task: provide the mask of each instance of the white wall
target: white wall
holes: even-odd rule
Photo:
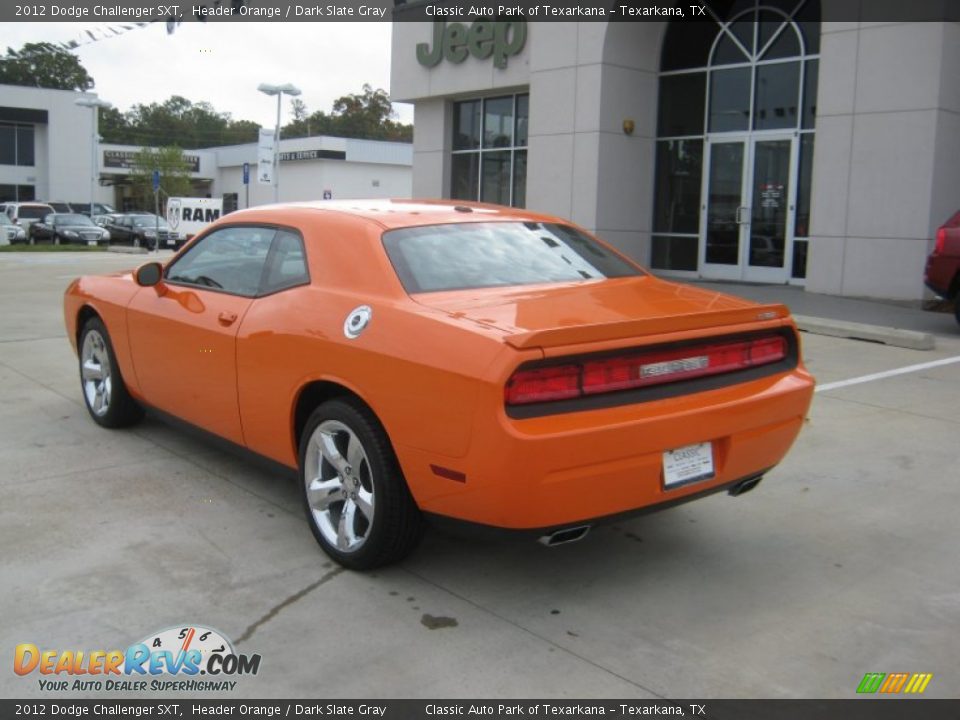
[[[75,100],[81,97],[95,97],[90,94],[81,94],[71,91],[54,90],[5,85],[0,85],[0,105],[48,111],[48,125],[35,125],[35,167],[0,166],[0,183],[30,184],[35,186],[37,199],[63,201],[88,199],[90,194],[90,180],[92,172],[92,162],[90,146],[93,118],[92,109],[75,105]]]
[[[382,198],[411,198],[411,170],[409,166],[402,166],[366,163],[352,163],[336,160],[317,160],[282,163],[280,179],[281,201],[301,201],[322,199],[324,189],[333,191],[333,199]],[[238,193],[238,208],[247,207],[241,166],[221,168],[215,188],[215,196],[233,192]],[[273,186],[256,184],[254,176],[250,185],[250,206],[272,203],[274,199]]]
[[[922,273],[935,229],[960,206],[956,189],[960,184],[960,49],[960,26],[956,23],[823,23],[813,180],[807,290],[832,294],[917,300],[923,296]]]
[[[323,150],[345,153],[345,159],[286,160],[280,164],[280,202],[322,200],[324,190],[331,190],[334,199],[379,198],[410,198],[412,190],[412,147],[405,143],[362,140],[322,136],[281,140],[280,152]],[[256,144],[215,148],[218,167],[213,188],[214,197],[227,193],[238,193],[238,208],[247,208],[247,190],[242,181],[242,164],[248,162],[256,170]],[[274,203],[274,186],[258,184],[253,170],[249,187],[249,206]]]

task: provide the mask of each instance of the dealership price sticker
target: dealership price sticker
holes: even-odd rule
[[[690,483],[706,480],[715,477],[712,442],[705,442],[663,452],[663,475],[665,488],[670,488]]]

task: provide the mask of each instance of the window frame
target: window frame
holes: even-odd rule
[[[10,128],[12,132],[12,143],[10,147],[11,153],[13,159],[13,163],[0,163],[0,166],[9,167],[36,167],[36,129],[34,125],[21,123],[1,122],[0,127]],[[25,133],[29,130],[30,138],[30,163],[21,160],[21,133]]]
[[[725,19],[719,16],[707,5],[715,34],[708,48],[704,64],[658,71],[658,98],[662,89],[659,80],[665,77],[705,73],[702,133],[690,135],[661,134],[659,111],[655,146],[658,152],[661,143],[672,141],[703,141],[705,150],[702,162],[706,162],[706,145],[709,140],[729,135],[747,135],[760,138],[765,134],[792,133],[796,135],[798,148],[806,135],[815,137],[816,129],[815,121],[806,121],[806,108],[815,106],[807,101],[808,90],[816,93],[819,79],[822,27],[817,27],[815,44],[805,24],[811,22],[809,12],[816,6],[816,22],[820,24],[821,10],[818,0],[795,0],[790,12],[765,4],[764,0],[753,0]],[[757,71],[764,65],[799,63],[796,123],[792,127],[769,129],[756,129],[755,124]],[[711,99],[714,73],[738,68],[750,68],[749,114],[746,129],[734,131],[718,131],[710,129]],[[800,52],[793,56],[766,58],[765,53],[771,49],[783,32],[796,32]],[[743,62],[717,64],[715,60],[716,47],[725,36],[730,37],[745,53]],[[761,14],[769,11],[781,17],[783,23],[767,40],[761,48],[757,47]],[[753,16],[753,41],[750,50],[744,48],[731,28],[737,21]],[[701,270],[699,263],[695,271],[654,267],[651,242],[650,268],[658,272],[665,272],[681,277],[696,277]],[[701,239],[702,227],[694,233],[652,231],[652,235],[664,238]],[[654,182],[653,196],[653,219],[657,217],[657,188]],[[807,76],[815,62],[817,77],[812,83]],[[794,235],[794,243],[809,241],[809,236]],[[661,46],[659,67],[663,68],[665,47]],[[800,175],[791,180],[799,187]],[[671,27],[663,37],[666,44]],[[791,265],[790,273],[792,280],[799,280],[793,274]],[[655,153],[654,168],[657,162]]]
[[[451,129],[450,174],[447,185],[447,193],[450,199],[479,202],[492,202],[482,199],[484,180],[484,157],[486,153],[510,152],[510,169],[507,184],[508,200],[507,207],[525,207],[526,189],[523,189],[524,206],[514,205],[517,194],[517,165],[516,156],[518,152],[528,152],[529,142],[529,92],[512,93],[461,98],[453,102],[451,117]],[[486,145],[486,107],[488,102],[506,99],[511,99],[512,121],[510,146]],[[455,149],[452,140],[456,130],[455,122],[457,115],[457,107],[460,103],[480,103],[479,147]],[[453,194],[453,161],[455,156],[475,155],[477,160],[474,180],[476,185],[476,196],[469,198],[455,198]],[[518,144],[519,117],[518,111],[522,97],[527,99],[527,110],[526,121],[528,125],[526,132],[526,143],[522,145]]]
[[[254,300],[308,285],[312,282],[306,245],[302,232],[296,227],[281,224],[248,222],[216,226],[196,237],[194,241],[188,244],[180,254],[164,267],[163,282],[172,286],[213,292],[226,295]],[[246,228],[262,228],[273,232],[260,274],[257,289],[253,294],[245,294],[224,288],[219,288],[169,279],[170,271],[197,246],[218,232]],[[297,238],[303,254],[304,266],[304,278],[297,283],[270,290],[265,288],[271,266],[275,261],[278,235],[283,230]]]

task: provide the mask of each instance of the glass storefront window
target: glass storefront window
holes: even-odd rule
[[[16,128],[12,125],[0,125],[0,165],[16,165]]]
[[[761,59],[766,60],[800,56],[800,46],[796,32],[790,24],[785,22],[783,17],[773,13],[760,12],[761,19],[758,29],[758,41],[757,52]]]
[[[454,126],[453,149],[458,150],[479,148],[481,136],[480,123],[481,117],[480,112],[482,103],[478,100],[457,103],[454,108]]]
[[[510,205],[511,181],[511,151],[486,152],[482,156],[482,181],[480,199],[484,202],[506,205]]]
[[[651,267],[655,269],[683,271],[696,271],[698,262],[698,236],[683,237],[679,236],[662,236],[654,235],[652,239],[651,262]]]
[[[747,67],[711,71],[709,131],[713,133],[745,130],[749,129],[751,80],[751,69]]]
[[[697,72],[663,76],[660,80],[658,112],[658,136],[678,136],[703,135],[703,128],[706,72]]]
[[[513,206],[518,207],[526,207],[526,198],[525,193],[526,187],[527,165],[527,150],[517,150],[514,154],[513,179]]]
[[[736,265],[746,278],[750,269],[791,268],[793,278],[805,277],[813,139],[815,125],[821,0],[706,0],[707,21],[692,23],[671,22],[667,28],[661,53],[651,266],[658,269],[698,271],[699,256],[710,266]],[[796,187],[795,205],[783,204],[792,187]],[[704,164],[710,165],[713,182],[708,181]],[[779,214],[772,215],[776,201]]]
[[[455,103],[453,117],[454,133],[453,152],[451,158],[451,176],[450,197],[454,199],[474,200],[521,207],[525,204],[526,166],[526,148],[528,133],[529,96],[525,94],[471,100]]]
[[[476,200],[479,196],[479,153],[453,154],[451,168],[451,199]]]
[[[520,95],[516,97],[517,111],[516,120],[515,142],[517,146],[524,147],[527,145],[529,117],[529,95]]]
[[[788,62],[757,66],[756,71],[754,121],[754,129],[758,130],[796,128],[798,124],[797,110],[799,91],[800,62]]]
[[[483,148],[489,148],[493,147],[500,148],[513,146],[513,120],[514,98],[509,97],[487,99],[484,103]]]
[[[17,126],[17,165],[22,166],[32,166],[35,164],[34,151],[34,126]]]
[[[692,23],[670,23],[667,29],[662,51],[661,62],[661,70],[666,71],[704,67],[708,64],[709,54],[720,26],[713,20],[699,20]]]
[[[699,233],[700,201],[703,140],[685,140],[661,141],[657,143],[654,215],[654,232],[667,233]]]

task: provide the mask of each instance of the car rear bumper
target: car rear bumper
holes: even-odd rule
[[[784,374],[685,396],[635,405],[520,420],[507,418],[500,408],[495,421],[478,421],[468,453],[464,458],[446,458],[411,448],[396,448],[416,501],[424,512],[493,527],[520,530],[555,528],[669,504],[720,490],[779,464],[801,430],[812,396],[814,381],[801,367]],[[712,444],[715,474],[711,479],[677,487],[663,486],[663,452],[704,441]]]
[[[426,513],[428,521],[437,528],[462,536],[483,540],[538,539],[543,540],[572,529],[589,529],[632,519],[648,514],[664,510],[725,491],[734,496],[740,495],[755,487],[772,468],[768,468],[759,472],[721,484],[712,484],[707,488],[657,503],[613,514],[591,518],[584,518],[574,522],[536,528],[508,528],[493,526],[431,513]]]
[[[952,299],[956,292],[951,292],[951,287],[954,278],[960,270],[960,259],[934,253],[928,256],[924,274],[924,283],[934,294],[947,299]]]

